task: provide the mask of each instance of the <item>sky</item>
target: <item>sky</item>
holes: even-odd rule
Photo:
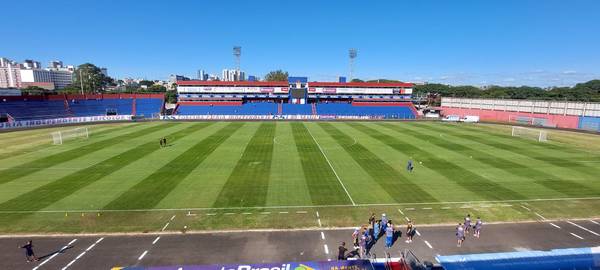
[[[308,76],[310,81],[335,81],[339,75],[349,77],[348,49],[356,47],[358,54],[354,66],[354,78],[367,79],[387,78],[413,82],[433,82],[456,85],[500,85],[563,86],[600,78],[600,0],[478,0],[468,1],[432,0],[358,1],[350,0],[258,1],[199,1],[107,0],[103,1],[27,0],[29,1],[2,1],[2,21],[0,29],[0,56],[19,61],[34,59],[46,65],[51,60],[61,60],[66,64],[78,65],[87,62],[107,68],[110,76],[120,78],[127,77],[153,79],[167,79],[170,74],[180,74],[195,78],[199,68],[219,76],[223,68],[235,68],[235,59],[232,53],[233,46],[242,46],[241,67],[248,74],[262,77],[271,70],[282,69],[294,76]]]

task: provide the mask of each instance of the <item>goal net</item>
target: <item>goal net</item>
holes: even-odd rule
[[[534,139],[540,142],[546,142],[548,138],[547,133],[547,131],[543,130],[534,129],[522,127],[514,126],[512,128],[512,136],[515,137],[522,137],[527,138]]]
[[[79,138],[88,138],[89,136],[89,131],[87,127],[80,127],[82,128],[77,128],[69,130],[60,131],[52,132],[51,135],[53,140],[53,144],[58,145],[62,144],[67,140],[69,140]]]

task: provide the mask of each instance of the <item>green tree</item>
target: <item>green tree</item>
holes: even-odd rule
[[[165,101],[168,103],[176,103],[177,101],[177,92],[175,91],[167,91],[165,94]]]
[[[352,79],[351,82],[363,82],[365,81],[357,78],[354,79]]]
[[[104,75],[98,67],[90,63],[86,63],[78,66],[73,75],[74,79],[73,85],[83,87],[83,91],[88,93],[97,92],[103,90],[105,86],[114,83],[113,79]]]
[[[288,81],[288,72],[285,72],[281,70],[274,70],[276,71],[272,71],[265,75],[264,81]]]
[[[154,85],[154,82],[149,80],[141,80],[138,84],[141,86],[145,86],[150,87]]]

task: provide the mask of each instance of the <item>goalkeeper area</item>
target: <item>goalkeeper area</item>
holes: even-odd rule
[[[78,128],[70,129],[65,130],[55,131],[51,133],[53,144],[58,145],[64,144],[63,143],[63,142],[79,138],[85,138],[85,139],[89,138],[89,129],[86,127],[82,127]]]
[[[521,128],[504,125],[428,122],[164,122],[117,123],[15,131],[0,133],[0,233],[142,232],[168,230],[255,229],[270,228],[305,228],[317,226],[316,219],[306,213],[318,213],[323,227],[354,227],[365,222],[370,213],[385,213],[401,225],[404,213],[418,224],[454,224],[468,213],[481,217],[487,222],[512,222],[538,219],[534,212],[526,209],[535,209],[547,219],[600,217],[600,136],[559,130]],[[406,171],[408,160],[413,160],[413,172]],[[158,140],[167,138],[167,145],[162,147]]]

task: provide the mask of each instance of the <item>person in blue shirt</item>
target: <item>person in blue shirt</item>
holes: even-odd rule
[[[385,230],[386,240],[386,248],[390,248],[392,247],[394,234],[395,233],[393,225],[391,220],[389,220]]]
[[[413,166],[413,162],[410,158],[407,163],[407,167],[406,168],[408,172],[412,172],[414,167]]]

